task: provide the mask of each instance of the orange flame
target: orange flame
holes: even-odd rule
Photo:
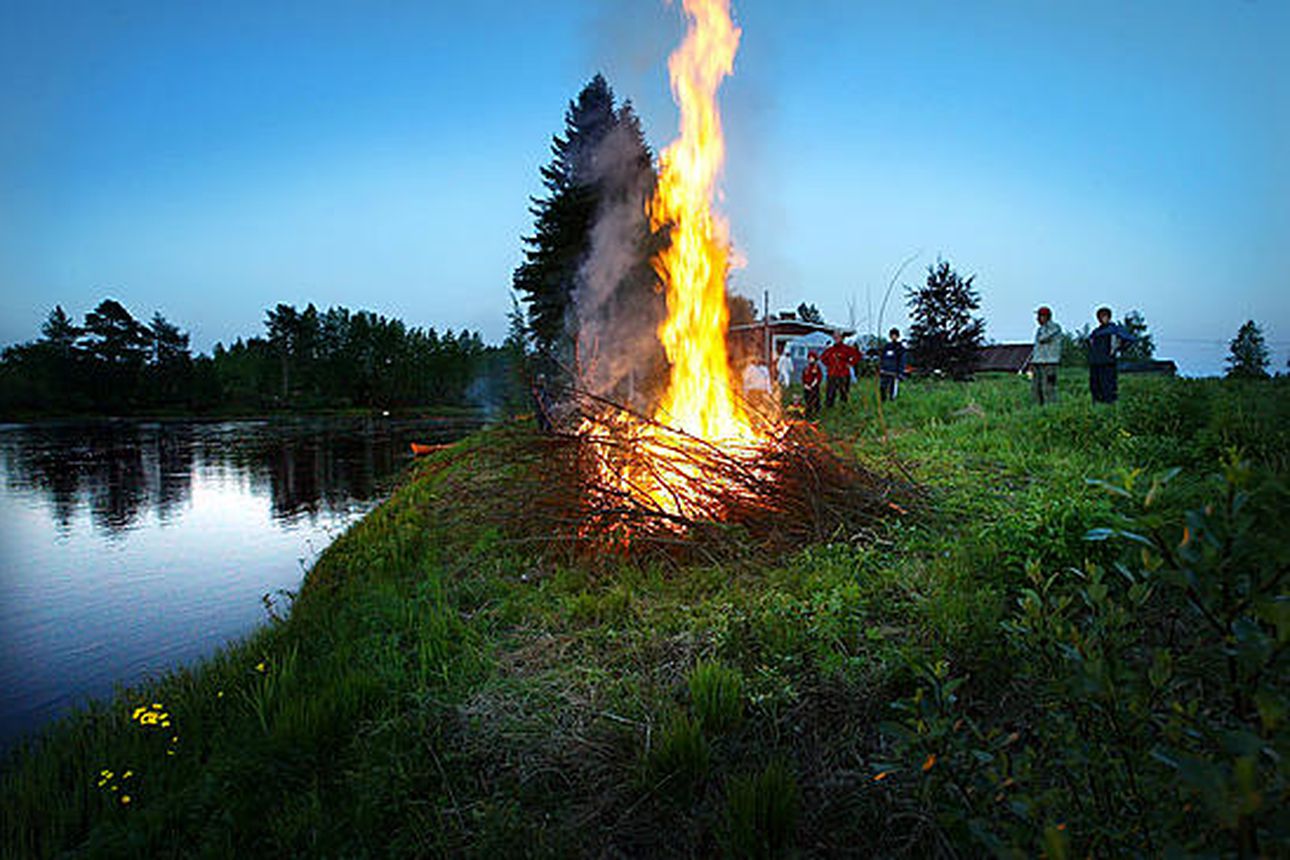
[[[741,32],[731,21],[728,0],[683,0],[689,23],[684,43],[668,58],[673,95],[681,111],[679,138],[662,151],[659,184],[648,210],[654,227],[670,226],[671,244],[653,263],[666,288],[668,317],[658,332],[672,366],[669,386],[654,417],[660,422],[710,442],[756,442],[758,437],[731,383],[725,337],[729,319],[724,290],[729,267],[729,237],[727,224],[710,210],[724,158],[724,138],[715,94],[723,78],[731,74]]]
[[[715,477],[704,468],[704,447],[716,446],[726,453],[755,450],[769,435],[753,424],[731,378],[726,342],[728,315],[725,287],[730,265],[729,231],[725,222],[711,210],[724,157],[724,142],[716,94],[722,79],[731,74],[741,32],[730,18],[729,0],[683,0],[689,22],[685,42],[668,58],[672,90],[681,112],[679,137],[661,153],[659,183],[647,210],[653,227],[669,229],[670,244],[652,263],[666,290],[668,314],[658,333],[671,365],[669,385],[654,415],[655,424],[639,421],[626,414],[605,416],[584,423],[584,433],[629,442],[625,447],[635,453],[618,459],[601,456],[600,471],[626,493],[669,515],[712,514],[706,493]]]

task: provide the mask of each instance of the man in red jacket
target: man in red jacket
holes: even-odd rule
[[[841,332],[833,332],[834,343],[821,354],[820,359],[827,372],[827,381],[825,407],[832,407],[836,397],[846,402],[848,398],[852,370],[862,359],[864,355],[855,347],[844,343]]]

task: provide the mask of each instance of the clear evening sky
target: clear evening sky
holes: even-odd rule
[[[192,333],[195,349],[262,332],[263,313],[278,302],[370,309],[417,325],[477,329],[495,343],[504,335],[511,274],[532,221],[527,209],[568,102],[598,70],[636,107],[656,151],[674,136],[676,120],[664,66],[684,27],[679,3],[483,0],[468,2],[146,2],[10,0],[0,6],[0,345],[32,339],[56,302],[78,319],[104,297],[115,297],[143,321],[157,310]],[[772,310],[812,301],[833,321],[873,322],[894,268],[917,253],[901,280],[915,284],[938,255],[976,277],[991,340],[1029,341],[1035,305],[1048,304],[1068,329],[1089,322],[1098,304],[1142,310],[1164,356],[1190,374],[1220,373],[1228,342],[1247,318],[1260,322],[1279,370],[1290,355],[1290,282],[1281,252],[1290,236],[1290,79],[1283,48],[1290,38],[1290,4],[1282,0],[859,0],[796,3],[744,0],[733,5],[743,36],[734,74],[721,91],[729,147],[723,208],[744,261],[734,287],[758,301],[770,289]],[[897,293],[881,323],[905,326],[903,300]]]

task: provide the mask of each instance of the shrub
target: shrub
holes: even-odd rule
[[[912,772],[921,760],[922,799],[955,839],[971,839],[996,854],[1117,854],[1126,852],[1278,855],[1290,851],[1290,830],[1279,815],[1290,795],[1287,677],[1290,673],[1290,596],[1287,592],[1286,492],[1230,456],[1209,502],[1180,516],[1161,504],[1176,469],[1148,483],[1132,472],[1121,483],[1103,485],[1119,502],[1121,513],[1112,526],[1089,532],[1090,540],[1115,542],[1129,549],[1114,564],[1048,574],[1032,563],[1015,612],[1004,626],[1016,678],[1002,696],[1013,705],[984,728],[971,718],[978,707],[960,700],[961,684],[943,663],[926,670],[914,696],[897,704],[902,718],[887,730]]]

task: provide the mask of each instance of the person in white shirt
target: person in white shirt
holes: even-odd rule
[[[790,352],[785,344],[781,344],[779,355],[776,366],[778,381],[781,389],[787,389],[792,383],[794,365]]]

